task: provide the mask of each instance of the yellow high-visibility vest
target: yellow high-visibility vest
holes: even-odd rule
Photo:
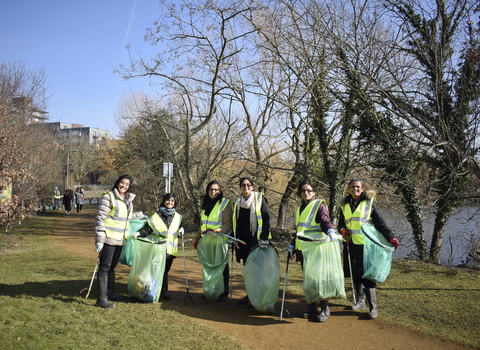
[[[306,236],[313,239],[323,239],[327,237],[321,228],[321,224],[316,222],[316,215],[321,204],[326,204],[323,199],[314,199],[308,203],[300,214],[300,205],[297,209],[296,213],[295,224],[297,228],[295,244],[295,249],[302,250],[302,241],[297,237]]]
[[[128,232],[128,222],[130,218],[131,220],[133,209],[132,203],[129,210],[127,206],[124,201],[117,197],[113,191],[108,192],[110,199],[111,209],[105,222],[105,227],[106,237],[119,241],[122,241]]]
[[[178,254],[178,240],[179,242],[178,234],[179,236],[178,230],[181,224],[182,216],[175,211],[171,224],[168,228],[165,223],[157,213],[155,213],[148,218],[148,224],[153,230],[152,234],[159,234],[167,239],[167,254],[175,256],[179,255]]]
[[[207,230],[211,230],[213,231],[222,227],[222,214],[229,202],[229,199],[224,198],[223,197],[221,201],[217,201],[214,207],[208,216],[205,214],[205,210],[202,210],[201,215],[201,231],[203,232]],[[224,234],[228,234],[228,232],[224,232]]]
[[[352,236],[352,242],[357,245],[364,245],[364,237],[361,231],[361,226],[365,223],[372,223],[371,214],[373,206],[374,198],[365,200],[361,201],[353,213],[351,212],[351,206],[347,203],[341,208],[344,215],[346,228],[351,232]]]

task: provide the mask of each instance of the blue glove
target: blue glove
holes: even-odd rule
[[[265,249],[269,247],[269,240],[260,240],[259,243],[261,249]]]
[[[337,235],[334,229],[329,229],[327,232],[327,234],[329,237],[331,241],[336,241],[337,239]]]
[[[96,242],[95,244],[96,248],[96,252],[100,252],[103,248],[104,247],[104,243],[100,242]]]
[[[295,246],[290,244],[288,247],[288,250],[287,251],[290,257],[294,257],[293,256],[295,250]]]

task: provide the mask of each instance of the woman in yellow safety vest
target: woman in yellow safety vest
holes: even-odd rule
[[[233,225],[234,237],[241,240],[247,244],[236,244],[235,247],[237,262],[243,261],[244,265],[252,249],[258,245],[263,249],[269,247],[271,238],[270,229],[270,216],[268,203],[262,192],[257,192],[253,191],[253,181],[248,177],[242,177],[239,182],[241,195],[235,199],[233,210]],[[238,304],[242,305],[250,303],[249,302],[248,295],[238,300]]]
[[[115,274],[114,270],[116,266],[125,241],[124,238],[128,230],[128,220],[132,218],[133,209],[132,202],[136,195],[129,192],[132,182],[132,178],[128,175],[122,175],[116,181],[111,191],[103,194],[100,200],[95,220],[95,242],[96,250],[99,254],[100,261],[97,279],[98,281],[98,293],[96,305],[103,308],[111,308],[116,305],[107,300],[124,300],[125,296],[115,295]]]
[[[361,180],[354,178],[348,183],[348,190],[349,194],[340,202],[341,210],[338,224],[338,228],[344,237],[344,247],[347,243],[348,245],[352,267],[353,280],[357,297],[356,304],[352,305],[352,310],[360,310],[366,308],[365,297],[366,295],[371,311],[367,314],[367,318],[374,319],[378,317],[376,294],[376,283],[370,280],[362,278],[364,273],[363,264],[363,253],[364,237],[361,231],[361,226],[365,223],[372,223],[379,232],[396,248],[400,245],[397,239],[394,235],[378,212],[378,205],[375,199],[375,191],[369,191],[365,192]],[[344,261],[345,275],[349,277],[348,264],[348,255],[344,253]],[[348,250],[344,248],[344,252]]]
[[[178,255],[179,230],[182,220],[182,216],[175,209],[178,202],[177,196],[173,193],[168,193],[164,195],[158,211],[150,216],[148,220],[148,224],[134,234],[136,236],[145,237],[152,234],[162,236],[166,238],[167,242],[165,270],[162,285],[161,294],[161,298],[165,300],[170,300],[171,296],[168,291],[168,273],[174,260]]]
[[[297,189],[297,194],[302,200],[301,205],[297,208],[295,221],[296,227],[296,232],[292,241],[288,248],[291,253],[296,252],[296,261],[300,261],[303,269],[302,241],[302,237],[313,239],[321,239],[329,237],[332,241],[336,240],[336,233],[330,219],[328,208],[324,200],[316,198],[316,189],[310,180],[306,179],[300,183]],[[328,300],[322,300],[320,303],[320,312],[319,314],[317,302],[309,304],[308,308],[301,316],[314,322],[325,322],[330,315],[328,304]]]
[[[201,207],[201,225],[200,230],[194,242],[194,248],[197,249],[198,243],[204,233],[210,231],[218,232],[226,235],[230,234],[232,227],[232,208],[229,199],[224,198],[219,182],[213,179],[206,187],[206,194],[204,195]],[[217,301],[220,302],[227,300],[229,292],[229,268],[228,261],[223,271],[224,285],[224,293],[220,295]]]

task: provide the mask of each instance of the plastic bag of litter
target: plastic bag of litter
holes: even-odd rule
[[[225,291],[223,276],[223,272],[228,261],[229,257],[229,248],[227,242],[223,236],[214,232],[210,232],[203,235],[203,237],[199,240],[197,248],[197,256],[200,262],[203,266],[203,271],[202,278],[204,295],[207,300],[212,303],[216,301]]]
[[[364,258],[363,262],[364,274],[362,277],[377,283],[384,282],[390,273],[393,253],[395,249],[375,227],[371,224],[368,223],[361,226],[361,230],[365,237],[363,250],[364,252]]]
[[[278,253],[272,245],[262,250],[258,246],[250,252],[244,267],[244,278],[245,288],[250,302],[255,309],[261,313],[273,314],[275,304],[278,298],[280,278],[280,266]]]
[[[153,241],[147,238],[137,238],[135,241],[135,254],[132,267],[128,279],[128,292],[129,296],[135,297],[147,303],[154,303],[158,302],[160,296],[165,268],[166,254],[166,240],[160,241]]]
[[[339,245],[337,241],[326,241],[322,242],[312,241],[302,241],[302,252],[304,261],[303,278],[303,287],[306,299],[308,304],[323,300],[332,299],[345,298],[344,275],[341,261]]]

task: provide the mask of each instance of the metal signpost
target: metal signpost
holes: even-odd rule
[[[165,193],[170,193],[171,191],[171,179],[173,176],[173,163],[165,162],[163,164],[163,175],[166,179],[165,188]]]

